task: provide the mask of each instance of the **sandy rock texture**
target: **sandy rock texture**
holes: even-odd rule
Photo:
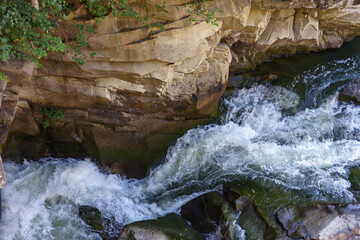
[[[340,47],[344,41],[348,41],[360,33],[360,2],[352,0],[291,0],[216,0],[209,3],[210,9],[221,9],[216,14],[219,19],[217,26],[203,21],[191,22],[184,6],[188,0],[166,1],[164,12],[157,13],[150,23],[162,23],[165,30],[147,26],[128,18],[114,18],[111,14],[99,23],[89,18],[86,9],[78,3],[69,14],[69,21],[61,23],[59,32],[65,33],[69,41],[75,37],[75,23],[85,23],[95,27],[96,33],[87,34],[88,46],[84,51],[86,63],[80,66],[73,61],[74,51],[66,55],[49,54],[42,62],[39,68],[28,62],[12,61],[0,64],[0,70],[8,74],[9,82],[0,84],[0,121],[0,131],[2,155],[17,160],[24,158],[36,159],[51,153],[59,156],[84,157],[89,156],[109,167],[112,172],[121,172],[131,177],[143,175],[154,160],[161,157],[161,153],[189,128],[206,123],[216,114],[218,103],[227,85],[229,71],[241,71],[251,68],[273,56],[284,55]],[[58,119],[47,119],[43,109],[61,111],[66,117]],[[144,3],[150,8],[156,4],[164,4],[159,0],[149,0]],[[142,11],[137,1],[130,1],[133,7]],[[90,57],[91,52],[97,52],[96,56]],[[48,127],[44,129],[44,123],[49,123]]]

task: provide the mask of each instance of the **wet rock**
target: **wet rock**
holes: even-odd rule
[[[254,201],[246,197],[240,197],[235,201],[236,205],[236,210],[240,212],[240,214],[237,218],[237,222],[245,232],[246,239],[251,239],[262,240],[260,239],[268,240],[272,240],[276,238],[276,233],[274,229],[268,224],[264,218],[257,209],[254,203]]]
[[[118,235],[120,231],[120,225],[116,223],[114,217],[110,218],[104,217],[100,211],[97,208],[89,206],[81,206],[79,207],[79,211],[78,213],[80,217],[91,229],[93,231],[97,233],[101,236],[103,240],[114,240],[118,239]]]
[[[347,102],[352,101],[356,103],[359,103],[360,101],[360,78],[356,78],[354,82],[348,85],[343,89],[340,91],[338,99],[341,101],[343,101]]]
[[[1,190],[4,186],[6,182],[6,176],[3,163],[1,156],[0,157],[0,219],[1,217]]]
[[[125,162],[117,161],[111,166],[110,171],[111,173],[115,174],[119,174],[127,177],[128,178],[140,178],[146,175],[147,171],[148,164],[144,163],[145,162],[141,163],[141,161],[137,161],[133,162],[131,161]]]
[[[192,226],[201,233],[204,234],[212,233],[216,231],[220,222],[221,217],[222,213],[222,207],[225,202],[225,200],[220,193],[216,192],[211,192],[202,195],[190,201],[184,205],[181,209],[181,216],[189,222],[190,222]]]
[[[149,220],[137,222],[127,225],[121,230],[120,236],[118,240],[169,240],[178,239],[205,240],[199,233],[186,223],[179,215],[175,214],[169,214],[164,217],[161,217],[155,220]]]
[[[270,73],[269,74],[265,74],[259,77],[259,81],[260,83],[265,82],[273,82],[277,80],[277,75]]]
[[[225,239],[230,240],[241,240],[245,239],[245,231],[237,224],[237,220],[239,213],[237,213],[230,203],[226,202],[223,205],[222,209],[222,213],[220,226],[221,234]]]
[[[351,184],[351,188],[350,189],[354,191],[360,191],[360,167],[355,167],[350,169],[349,180]]]
[[[320,203],[318,204],[302,204],[295,206],[283,208],[277,212],[277,218],[287,232],[288,236],[293,238],[314,239],[326,240],[335,239],[359,239],[360,235],[360,204],[324,204]]]
[[[247,239],[261,240],[260,239],[272,240],[276,238],[276,234],[273,228],[265,220],[257,209],[253,201],[245,197],[239,197],[237,193],[227,188],[223,188],[224,196],[217,192],[212,192],[202,195],[197,198],[190,201],[182,207],[181,212],[182,217],[191,223],[191,225],[203,235],[210,233],[220,239],[224,238],[231,240],[241,239],[242,234]],[[220,233],[216,231],[220,228]]]
[[[241,196],[246,197],[254,202],[256,206],[256,208],[265,219],[270,225],[275,227],[276,223],[275,219],[273,217],[273,213],[282,206],[286,206],[290,204],[298,202],[303,200],[302,196],[295,192],[295,191],[284,188],[276,184],[267,182],[267,184],[261,181],[254,180],[250,181],[242,181],[230,183],[228,187],[231,194],[225,195],[226,199],[231,202],[233,202],[235,207],[235,201]]]

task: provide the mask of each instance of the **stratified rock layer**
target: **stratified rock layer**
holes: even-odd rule
[[[151,23],[162,23],[165,30],[161,31],[155,27],[146,27],[132,19],[107,16],[101,24],[88,18],[86,9],[82,6],[69,13],[69,21],[61,23],[59,34],[65,33],[70,41],[75,37],[75,24],[84,23],[95,27],[96,33],[87,35],[88,47],[83,51],[87,57],[85,65],[79,66],[73,60],[73,51],[64,56],[51,54],[41,62],[43,67],[35,68],[34,64],[17,61],[1,64],[0,69],[8,75],[9,81],[0,85],[1,144],[3,149],[2,155],[21,160],[30,147],[35,150],[26,157],[35,159],[50,153],[62,156],[84,157],[91,156],[109,167],[112,172],[124,172],[131,177],[142,176],[153,159],[187,129],[206,122],[216,113],[218,102],[226,87],[229,69],[236,71],[253,68],[262,61],[274,55],[282,55],[340,47],[343,42],[350,40],[360,32],[360,6],[358,1],[332,0],[300,1],[258,0],[219,0],[209,2],[209,8],[223,10],[216,13],[220,20],[216,26],[203,21],[191,22],[184,6],[188,1],[166,1],[165,11],[156,14]],[[62,119],[51,119],[49,128],[42,130],[46,120],[41,112],[45,108],[60,109],[66,116]],[[163,1],[145,1],[149,9],[156,4],[163,4]],[[134,8],[142,11],[136,0],[131,2]],[[96,56],[90,57],[91,52],[97,52]]]

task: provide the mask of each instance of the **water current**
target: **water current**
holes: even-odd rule
[[[350,103],[342,103],[337,100],[337,91],[360,75],[360,43],[358,39],[340,50],[300,56],[289,60],[281,60],[261,67],[259,71],[272,72],[278,75],[278,81],[274,84],[258,84],[255,79],[251,87],[238,89],[230,96],[222,99],[220,123],[203,126],[190,130],[169,149],[163,164],[151,170],[145,178],[140,180],[128,179],[99,170],[95,164],[88,160],[46,158],[36,162],[26,161],[22,165],[6,160],[7,183],[2,192],[2,218],[0,224],[0,239],[8,240],[57,239],[101,239],[98,234],[92,232],[78,215],[78,206],[89,205],[97,208],[107,217],[113,216],[118,224],[123,225],[136,221],[155,218],[177,210],[188,201],[223,184],[240,188],[246,183],[252,197],[291,201],[299,199],[347,202],[355,201],[354,193],[350,191],[349,168],[360,164],[360,107]],[[273,196],[275,192],[283,192],[278,196]],[[260,192],[256,192],[260,185]]]

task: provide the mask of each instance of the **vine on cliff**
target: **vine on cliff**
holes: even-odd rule
[[[85,24],[75,24],[76,34],[76,39],[67,39],[66,34],[61,31],[60,23],[67,20],[67,15],[74,0],[2,0],[0,7],[0,60],[6,62],[11,59],[27,59],[35,63],[39,68],[41,59],[47,56],[49,52],[57,52],[63,54],[69,53],[69,49],[73,49],[74,54],[73,59],[76,63],[80,65],[84,63],[86,57],[81,50],[88,46],[85,33],[94,33],[94,29],[90,26]],[[161,31],[165,29],[161,23],[150,23],[150,19],[156,15],[156,13],[164,11],[166,1],[161,5],[156,4],[152,7],[148,7],[143,0],[139,0],[142,11],[138,12],[133,9],[127,0],[77,0],[78,3],[84,4],[90,16],[98,22],[102,21],[108,14],[113,14],[114,17],[128,17],[139,21],[150,29],[150,35],[154,29]],[[195,0],[183,5],[190,17],[190,21],[205,21],[218,26],[218,19],[214,17],[217,10],[208,10],[207,5],[210,0]],[[4,73],[0,72],[0,80],[6,80],[7,78]],[[90,57],[94,56],[97,53],[91,52]]]

